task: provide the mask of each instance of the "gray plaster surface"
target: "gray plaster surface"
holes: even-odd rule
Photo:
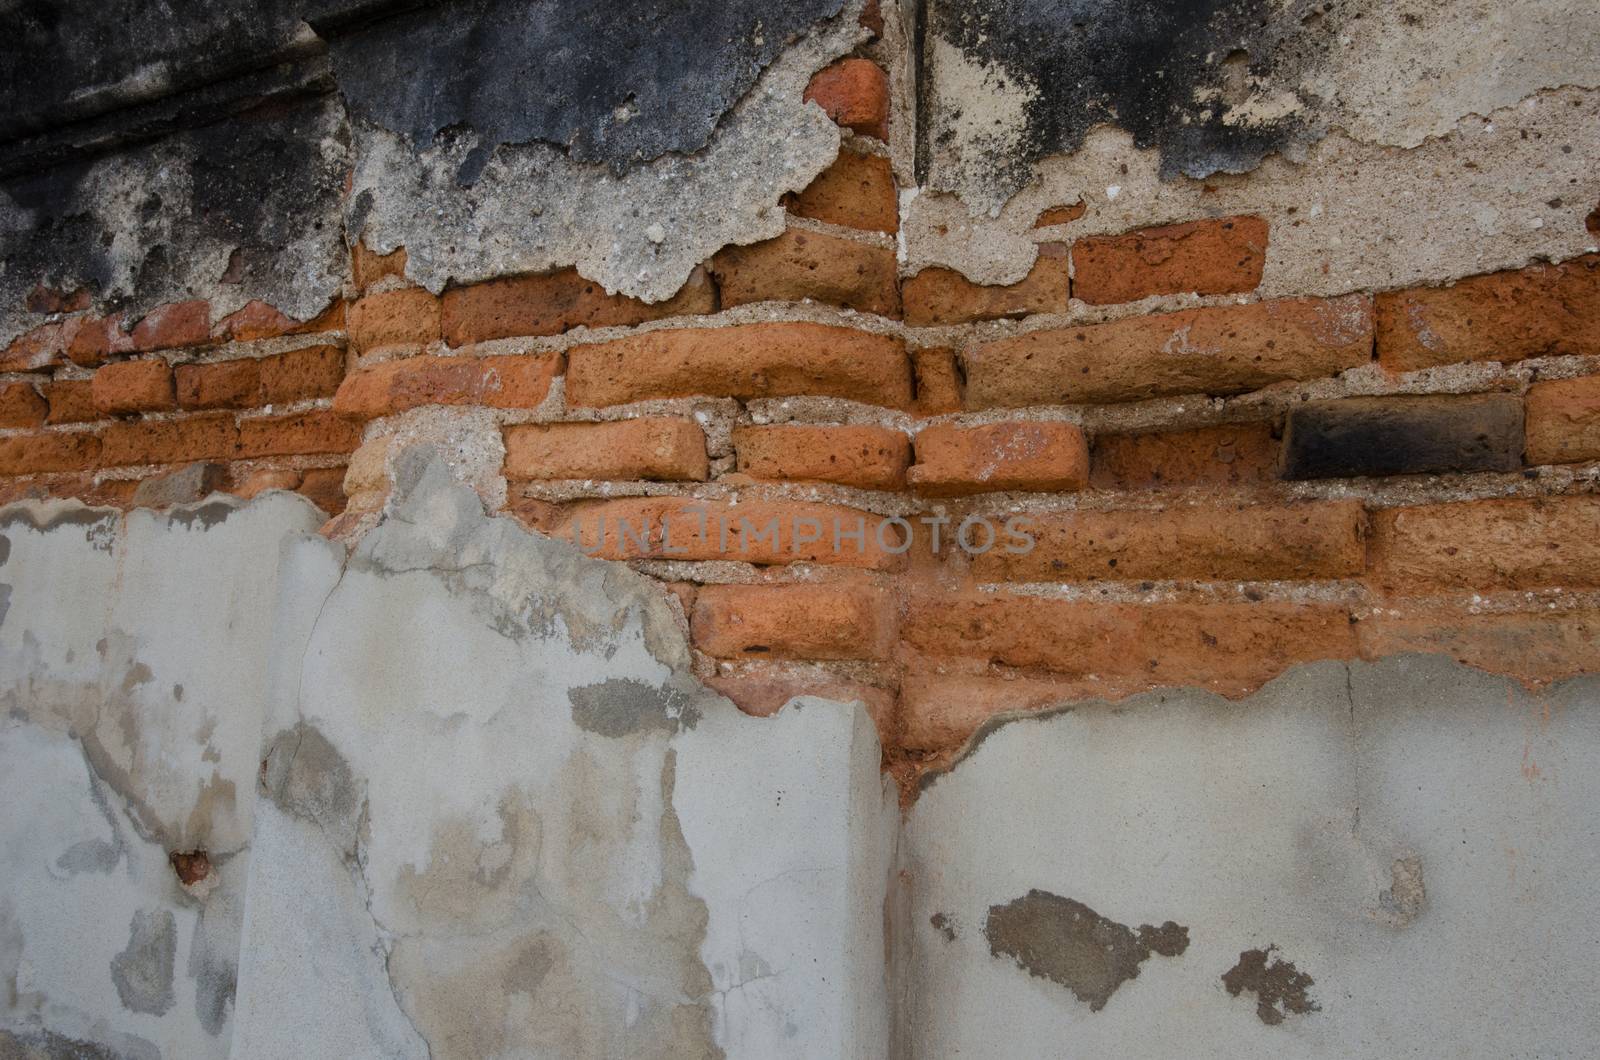
[[[907,819],[902,849],[910,879],[907,1032],[915,1056],[1572,1057],[1592,1055],[1600,1023],[1590,999],[1600,962],[1600,840],[1594,814],[1600,788],[1600,685],[1586,677],[1533,697],[1514,684],[1432,657],[1397,657],[1374,664],[1317,663],[1292,671],[1241,703],[1187,691],[1147,694],[1114,708],[1092,705],[994,727],[971,754],[926,789]],[[1095,1010],[1070,987],[1105,973],[1081,923],[1039,915],[1020,944],[1011,904],[1035,891],[1068,898],[1129,929],[1171,921],[1187,929],[1187,947],[1177,956],[1149,956]]]

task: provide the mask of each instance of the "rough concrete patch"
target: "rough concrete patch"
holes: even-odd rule
[[[942,912],[936,912],[930,918],[930,925],[948,942],[956,941],[957,935],[955,922],[952,917]]]
[[[1379,894],[1379,907],[1391,917],[1395,926],[1402,927],[1409,925],[1421,912],[1426,904],[1427,898],[1421,859],[1415,855],[1395,859],[1391,865],[1391,886]]]
[[[194,299],[208,300],[214,321],[258,299],[301,321],[315,317],[339,291],[348,257],[339,232],[340,195],[348,162],[345,125],[336,98],[329,97],[240,117],[85,162],[78,162],[0,182],[0,339],[3,343],[46,319],[26,309],[27,294],[37,285],[60,291],[88,291],[95,311],[125,310],[129,327],[158,305]]]
[[[1031,975],[1047,979],[1067,988],[1093,1011],[1101,1011],[1121,984],[1139,974],[1139,965],[1153,953],[1169,957],[1179,956],[1188,948],[1188,929],[1169,920],[1160,926],[1142,925],[1137,931],[1105,918],[1081,902],[1034,888],[1024,896],[989,909],[984,928],[992,956],[1008,956]]]
[[[1251,0],[1143,0],[1111,6],[1097,1],[984,0],[965,4],[935,0],[929,6],[920,150],[932,188],[959,192],[975,212],[992,212],[1031,180],[1034,164],[1052,153],[1074,153],[1095,124],[1112,123],[1130,132],[1136,146],[1159,151],[1161,178],[1245,172],[1274,152],[1293,159],[1334,126],[1363,141],[1410,148],[1446,132],[1461,118],[1505,107],[1544,89],[1600,84],[1593,61],[1600,35],[1587,5],[1577,0],[1538,0],[1512,8],[1477,0],[1463,2],[1358,0],[1353,3]],[[973,92],[964,70],[992,71],[988,92]],[[994,90],[1004,85],[1028,86],[1024,94]]]
[[[750,243],[779,234],[785,224],[779,198],[808,185],[837,155],[841,133],[819,108],[801,100],[812,73],[852,48],[866,34],[857,22],[860,0],[849,0],[842,11],[777,56],[719,125],[704,148],[693,154],[668,154],[619,176],[570,158],[558,147],[537,143],[504,146],[494,152],[471,188],[460,187],[456,176],[486,144],[471,130],[436,140],[419,154],[407,139],[367,121],[356,121],[357,159],[346,223],[349,236],[384,254],[404,245],[407,252],[407,275],[430,290],[510,273],[543,271],[571,265],[607,289],[657,303],[680,289],[692,270],[723,245]]]
[[[670,685],[656,686],[631,678],[612,678],[599,683],[569,689],[568,694],[574,722],[585,730],[599,735],[616,738],[647,731],[674,732],[681,728],[692,728],[700,717],[691,696]]]
[[[110,972],[122,1004],[132,1012],[162,1016],[174,1004],[173,980],[176,939],[176,923],[170,910],[136,910],[131,922],[128,946],[111,961]]]
[[[563,148],[575,162],[604,163],[616,174],[670,152],[692,153],[704,147],[718,122],[787,44],[821,18],[838,14],[843,0],[805,0],[797,3],[634,0],[620,8],[583,1],[550,3],[527,0],[472,0],[407,12],[334,42],[333,53],[338,84],[354,115],[409,138],[420,149],[427,149],[442,130],[471,129],[478,141],[457,176],[462,184],[472,184],[499,145],[541,142]]]
[[[1561,260],[1592,251],[1597,243],[1583,221],[1600,197],[1600,176],[1589,162],[1600,149],[1600,92],[1565,89],[1537,95],[1482,117],[1466,117],[1410,151],[1364,143],[1334,131],[1308,151],[1302,164],[1271,157],[1250,175],[1162,181],[1159,151],[1135,147],[1131,133],[1105,126],[1092,129],[1074,155],[1047,158],[1036,167],[1036,179],[993,218],[979,204],[951,195],[921,194],[906,202],[902,220],[906,275],[935,264],[951,268],[984,285],[1021,281],[1037,257],[1033,223],[1045,209],[1081,198],[1089,209],[1073,226],[1078,235],[1095,235],[1229,214],[1256,215],[1268,221],[1270,234],[1260,296],[1327,294],[1441,281],[1525,264],[1535,259]]]
[[[347,858],[355,853],[361,806],[359,792],[348,763],[322,732],[313,726],[301,722],[274,738],[263,759],[260,782],[261,793],[286,812],[316,824]]]
[[[1315,983],[1311,976],[1298,970],[1293,963],[1278,957],[1275,945],[1240,952],[1238,963],[1222,975],[1222,980],[1230,996],[1237,997],[1246,990],[1257,995],[1257,1014],[1261,1021],[1269,1025],[1280,1025],[1288,1015],[1320,1011],[1320,1006],[1307,996],[1307,990]]]

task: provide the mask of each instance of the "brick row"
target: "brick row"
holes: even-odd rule
[[[282,416],[236,418],[232,413],[208,413],[165,419],[118,420],[94,429],[78,431],[43,431],[0,438],[0,475],[25,475],[92,470],[98,468],[276,456],[349,453],[360,444],[361,423],[325,409]]]

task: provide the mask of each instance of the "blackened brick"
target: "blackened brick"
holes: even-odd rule
[[[1523,418],[1521,399],[1508,393],[1469,396],[1360,398],[1297,406],[1288,415],[1281,472],[1287,480],[1476,471],[1509,471],[1522,466]]]

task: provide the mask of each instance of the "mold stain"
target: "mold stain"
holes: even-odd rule
[[[1142,925],[1136,930],[1102,916],[1080,901],[1033,888],[1026,895],[1005,904],[990,906],[984,929],[992,955],[1010,957],[1025,971],[1068,989],[1093,1012],[1101,1011],[1121,984],[1138,976],[1140,965],[1153,954],[1174,958],[1187,951],[1189,929],[1170,920],[1159,926]]]
[[[1298,970],[1294,964],[1278,957],[1276,945],[1241,952],[1238,962],[1220,977],[1230,996],[1237,997],[1247,990],[1257,996],[1256,1014],[1264,1024],[1279,1025],[1290,1015],[1299,1015],[1320,1011],[1320,1006],[1308,997],[1307,991],[1315,982],[1311,976]]]

